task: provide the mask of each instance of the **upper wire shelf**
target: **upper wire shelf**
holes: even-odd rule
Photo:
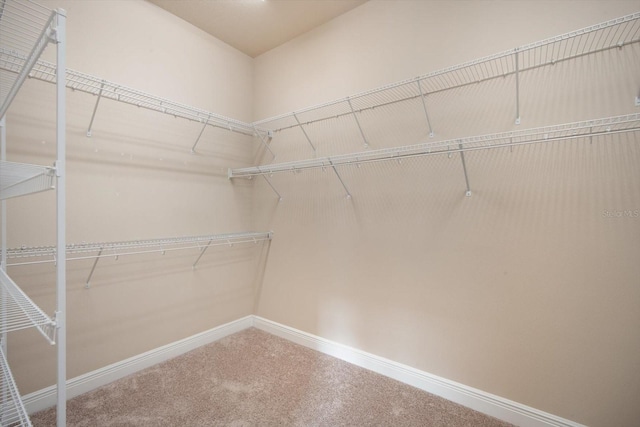
[[[55,168],[42,166],[4,161],[0,161],[0,199],[3,200],[10,198],[44,191],[55,188]]]
[[[56,322],[50,318],[27,296],[3,270],[0,270],[0,333],[4,333],[33,327],[37,328],[50,344],[55,344],[56,332]]]
[[[264,176],[284,172],[293,172],[306,169],[321,168],[334,168],[341,165],[357,164],[422,156],[448,154],[479,150],[491,149],[596,136],[636,131],[640,130],[640,113],[633,114],[523,130],[439,141],[360,152],[306,160],[235,169],[229,169],[229,178],[249,178],[260,175]]]
[[[58,12],[52,10],[30,1],[3,0],[0,4],[0,50],[22,58],[22,68],[15,73],[3,68],[0,71],[0,117],[4,116],[12,101],[48,43],[55,40],[54,22]]]
[[[31,427],[32,424],[28,416],[17,387],[9,367],[1,345],[0,345],[0,386],[2,387],[0,407],[0,414],[2,425],[11,426],[26,426]]]
[[[522,72],[614,48],[619,48],[640,41],[640,12],[632,14],[557,36],[447,68],[336,100],[257,121],[252,124],[277,132],[291,128],[299,127],[316,122],[351,115],[357,117],[356,113],[404,101],[423,98],[428,95]],[[433,130],[427,113],[426,117],[431,135]],[[519,123],[519,106],[516,115],[516,123]],[[426,114],[426,105],[422,104]]]
[[[189,106],[137,90],[84,73],[67,69],[67,77],[66,86],[71,89],[139,107],[201,123],[207,125],[251,136],[255,136],[258,131],[253,125],[198,108]],[[10,73],[19,73],[25,64],[26,56],[6,49],[0,49],[0,69]],[[38,61],[30,72],[29,77],[55,84],[56,74],[56,65],[45,61]]]

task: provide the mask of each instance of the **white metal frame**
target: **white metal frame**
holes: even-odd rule
[[[66,281],[65,226],[66,196],[65,192],[66,122],[65,89],[66,73],[66,12],[61,9],[52,11],[29,0],[3,0],[0,6],[0,50],[23,59],[19,69],[8,70],[3,67],[0,71],[1,96],[0,103],[0,188],[2,227],[2,250],[0,270],[0,330],[2,334],[0,350],[1,380],[2,393],[0,425],[31,425],[10,372],[5,356],[7,351],[7,332],[35,326],[51,344],[57,344],[57,423],[58,427],[66,425]],[[62,250],[56,261],[56,309],[53,318],[46,315],[15,283],[7,274],[7,220],[6,199],[55,188],[56,192],[56,247]],[[53,167],[19,164],[6,161],[6,112],[49,42],[56,45],[56,71],[53,81],[56,85],[56,160]]]

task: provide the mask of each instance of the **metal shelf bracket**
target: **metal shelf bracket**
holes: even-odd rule
[[[196,153],[195,149],[208,124],[211,117],[211,114],[209,114],[207,118],[204,122],[203,126],[196,140],[191,149],[191,153],[194,154]]]
[[[195,261],[192,266],[192,269],[196,269],[196,266],[199,261],[202,257],[211,244],[212,243],[212,239],[210,239],[207,244],[206,246],[201,249],[201,252]]]
[[[296,114],[297,113],[293,113],[293,116],[308,142],[312,148],[315,154],[316,151],[316,148],[311,141],[306,131],[299,120]]]
[[[338,179],[342,185],[346,193],[346,198],[351,200],[352,196],[345,184],[342,178],[338,172],[332,160],[328,159],[329,162],[332,168]]]
[[[98,262],[101,257],[103,251],[103,247],[101,247],[98,252],[91,269],[89,275],[85,284],[85,288],[88,289],[90,288],[90,281],[94,273],[96,266]]]
[[[364,142],[364,146],[368,148],[369,144],[367,138],[366,138],[358,118],[353,107],[350,96],[346,98],[352,114],[355,120],[359,130]]]
[[[87,133],[86,132],[87,137],[91,137],[92,135],[92,126],[95,118],[99,103],[101,99],[104,88],[105,82],[106,81],[102,80],[95,105],[93,111],[88,128]]]
[[[423,108],[425,115],[428,127],[429,127],[429,137],[432,138],[434,137],[434,133],[431,125],[427,109],[425,96],[426,98],[426,93],[423,93],[422,88],[420,81],[420,79],[416,79],[416,83],[418,87],[418,92],[421,99]]]
[[[269,179],[263,174],[262,176],[271,188],[276,194],[278,197],[278,202],[282,201],[282,197],[281,195],[275,188]]]
[[[260,131],[259,132],[254,124],[253,129],[256,134],[260,139],[261,142],[267,150],[271,153],[272,157],[272,161],[275,160],[276,156],[274,152],[271,149],[269,145]],[[267,132],[267,137],[270,143],[273,137],[273,133],[272,130]]]
[[[464,148],[462,143],[460,143],[459,146],[461,159],[463,168],[466,186],[466,191],[465,195],[470,198],[471,193],[468,176],[465,159],[464,154]]]

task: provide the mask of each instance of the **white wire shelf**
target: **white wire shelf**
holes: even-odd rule
[[[477,136],[367,151],[348,154],[261,166],[228,170],[229,178],[244,178],[251,179],[255,176],[262,176],[281,201],[282,197],[267,177],[274,174],[286,172],[298,172],[306,169],[323,168],[331,168],[345,190],[347,198],[351,198],[351,194],[336,167],[424,156],[460,154],[467,187],[466,195],[470,197],[471,193],[464,155],[464,152],[501,148],[582,138],[590,138],[598,136],[640,131],[640,113],[627,115],[516,131]]]
[[[49,42],[53,41],[55,37],[54,23],[57,13],[36,3],[29,1],[3,0],[0,4],[0,48],[4,52],[10,52],[15,56],[22,57],[22,67],[16,72],[4,69],[0,69],[0,117],[4,116],[12,101],[26,78]]]
[[[432,142],[374,150],[334,156],[245,168],[229,169],[229,178],[247,178],[260,175],[269,175],[285,172],[294,172],[306,169],[323,168],[400,159],[408,157],[435,155],[448,155],[454,153],[531,144],[634,131],[640,130],[640,113],[530,129]]]
[[[71,89],[97,96],[97,103],[102,97],[112,100],[201,123],[210,126],[251,136],[255,136],[258,131],[252,124],[247,123],[211,112],[179,103],[134,89],[87,74],[67,68],[67,75],[66,86]],[[0,49],[0,68],[3,72],[13,74],[21,72],[26,61],[26,56],[7,49]],[[28,77],[55,84],[56,74],[56,65],[45,61],[37,61],[29,74]],[[88,135],[90,135],[90,123]],[[94,109],[94,115],[97,104]]]
[[[86,243],[67,245],[66,251],[67,255],[67,261],[93,259],[94,263],[86,283],[88,288],[99,258],[113,257],[117,260],[120,256],[158,253],[163,255],[168,252],[190,249],[197,249],[200,253],[191,267],[195,268],[207,249],[212,246],[244,244],[251,243],[256,244],[260,242],[272,239],[273,232],[243,232],[212,235],[193,236],[112,242]],[[26,247],[7,249],[7,260],[15,260],[6,264],[9,266],[20,266],[56,262],[56,248],[52,246],[42,246],[40,247]]]
[[[5,356],[0,345],[0,424],[4,426],[26,426],[31,427],[32,425],[22,401]]]
[[[51,345],[55,344],[56,334],[56,322],[50,318],[26,295],[4,271],[0,270],[0,333],[2,333],[36,327]]]
[[[556,64],[560,62],[615,48],[622,48],[632,43],[640,42],[640,11],[595,25],[468,62],[381,87],[344,98],[257,121],[252,124],[277,132],[299,126],[304,131],[304,125],[349,115],[353,115],[357,121],[358,113],[387,105],[421,98],[425,99],[428,95],[485,81],[517,74],[522,72]],[[426,121],[432,136],[433,132],[424,101],[419,108],[424,110]],[[518,105],[515,114],[517,124],[520,116]]]
[[[49,190],[55,188],[55,168],[35,165],[3,161],[0,161],[0,199],[3,200],[10,198],[39,192]]]
[[[72,244],[67,245],[67,260],[93,259],[99,256],[94,253],[102,251],[101,257],[108,257],[149,253],[159,253],[194,248],[201,249],[206,246],[227,245],[246,243],[255,243],[272,239],[272,232],[245,232],[243,233],[234,233],[211,235],[193,236],[112,242],[107,242]],[[55,257],[56,250],[54,246],[44,246],[40,247],[27,247],[7,249],[7,259],[18,259],[38,257]],[[8,263],[7,266],[24,265],[24,263]],[[40,261],[42,262],[52,262],[53,260]]]

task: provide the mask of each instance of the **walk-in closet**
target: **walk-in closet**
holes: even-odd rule
[[[0,0],[0,385],[0,426],[201,425],[550,426],[640,426],[640,83],[640,3],[636,0],[533,1],[361,0],[129,0]]]

